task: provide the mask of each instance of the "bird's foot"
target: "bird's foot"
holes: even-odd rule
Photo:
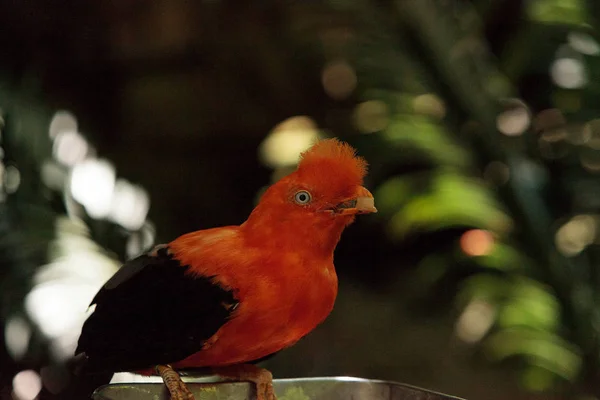
[[[273,385],[273,377],[270,371],[250,364],[242,364],[240,365],[234,365],[226,367],[219,367],[213,369],[216,374],[227,380],[242,381],[246,381],[254,383],[256,387],[256,400],[276,400]]]
[[[181,379],[180,375],[171,367],[168,365],[157,365],[156,368],[157,373],[161,376],[170,394],[170,400],[195,400],[194,396]]]

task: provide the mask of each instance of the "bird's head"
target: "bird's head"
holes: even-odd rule
[[[362,185],[367,169],[367,162],[362,158],[357,156],[354,149],[347,144],[336,139],[329,139],[318,142],[301,155],[300,161],[297,169],[268,188],[246,224],[257,230],[269,231],[273,235],[284,235],[299,244],[304,239],[321,240],[326,247],[335,247],[343,229],[353,221],[356,215],[376,212],[373,195]]]

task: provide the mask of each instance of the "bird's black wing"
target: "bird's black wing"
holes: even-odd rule
[[[86,372],[121,371],[138,370],[179,361],[201,350],[204,342],[212,336],[230,317],[238,302],[232,292],[220,286],[209,277],[197,277],[187,273],[188,268],[170,255],[167,248],[163,248],[149,255],[143,255],[127,263],[105,284],[92,301],[96,308],[84,324],[75,354],[85,353],[87,357]]]

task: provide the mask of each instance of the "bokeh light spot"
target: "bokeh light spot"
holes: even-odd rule
[[[446,107],[444,101],[436,95],[431,93],[428,93],[417,96],[413,101],[413,108],[415,112],[419,114],[426,115],[439,119],[443,119],[446,114]]]
[[[296,165],[299,159],[300,153],[306,150],[319,139],[319,134],[317,126],[313,120],[305,116],[294,116],[282,122],[276,126],[263,142],[260,147],[260,155],[263,162],[267,165],[274,168],[285,167]]]
[[[55,238],[49,247],[49,263],[39,267],[33,278],[34,287],[25,298],[25,310],[35,325],[46,338],[52,359],[60,361],[72,357],[83,323],[92,310],[86,308],[99,289],[114,273],[119,268],[117,261],[109,257],[89,237],[86,225],[80,220],[63,216],[56,219]]]
[[[583,251],[583,249],[594,241],[596,236],[596,222],[593,216],[587,215],[577,215],[559,228],[555,236],[555,243],[559,251],[568,256],[573,256]]]
[[[322,73],[322,83],[325,91],[332,99],[341,100],[347,98],[355,90],[357,83],[357,77],[353,68],[345,61],[334,61],[326,65]]]
[[[567,89],[574,89],[583,87],[588,81],[585,67],[582,61],[574,58],[559,58],[553,62],[550,68],[550,74],[555,84],[560,87]]]
[[[582,145],[588,143],[591,138],[590,132],[586,130],[584,125],[580,124],[570,124],[565,130],[567,135],[566,139],[569,143],[577,145]]]
[[[76,165],[72,171],[71,180],[71,192],[74,199],[84,206],[89,215],[94,218],[104,218],[110,213],[112,202],[112,198],[115,185],[116,173],[114,166],[106,160],[90,159]]]
[[[30,317],[37,323],[44,334],[50,338],[56,338],[68,332],[77,323],[79,313],[84,311],[83,305],[90,301],[90,291],[83,285],[79,285],[72,283],[47,282],[36,286],[26,297],[25,302],[26,309]]]
[[[497,129],[502,133],[508,136],[515,136],[522,135],[528,128],[531,122],[531,117],[528,108],[525,103],[517,99],[511,99],[506,102],[505,109],[497,117],[496,121]]]
[[[460,246],[463,252],[469,256],[482,256],[488,254],[492,250],[494,243],[494,237],[489,231],[478,229],[473,229],[463,233],[460,239]]]
[[[458,338],[468,343],[475,343],[481,340],[489,330],[492,327],[496,313],[494,306],[487,302],[480,300],[474,300],[469,303],[460,316],[455,327],[455,332]]]
[[[5,345],[10,356],[15,360],[21,360],[25,354],[26,354],[31,336],[31,329],[28,323],[23,318],[17,317],[11,317],[5,325]]]
[[[516,179],[524,185],[531,187],[538,187],[548,179],[548,171],[538,162],[533,161],[530,159],[520,159],[511,165],[512,174],[512,178]]]
[[[148,193],[140,186],[134,185],[123,179],[116,180],[116,182],[113,193],[110,213],[109,218],[123,227],[133,231],[140,229],[144,223],[150,207],[150,201]]]
[[[571,47],[577,51],[583,54],[590,55],[598,55],[600,52],[600,46],[596,40],[590,35],[582,32],[572,32],[568,34],[568,42]]]
[[[594,119],[585,124],[583,130],[584,134],[587,138],[586,144],[591,148],[595,149],[600,150],[600,119]]]
[[[554,142],[565,139],[567,135],[565,128],[566,120],[562,111],[556,108],[549,108],[551,109],[546,109],[538,113],[535,118],[534,124],[534,128],[536,132],[540,133],[545,141]]]
[[[19,170],[13,165],[7,165],[4,170],[3,179],[4,177],[4,187],[7,193],[13,193],[17,191],[20,185],[21,181],[21,175]]]
[[[78,127],[77,122],[74,116],[70,112],[66,111],[59,111],[54,114],[49,127],[49,134],[51,138],[57,137],[60,133],[65,132],[78,132]]]
[[[53,153],[55,158],[61,163],[68,166],[73,166],[79,162],[83,161],[88,153],[88,144],[82,135],[75,131],[62,131],[57,134],[53,146]]]
[[[54,161],[49,160],[42,164],[40,172],[40,176],[42,181],[48,188],[56,190],[62,190],[68,177],[68,172],[66,168],[60,165]]]
[[[36,372],[32,370],[24,370],[15,375],[13,379],[13,393],[17,400],[33,400],[38,395],[42,388],[42,381],[40,375]]]
[[[510,175],[510,171],[509,167],[505,163],[498,161],[491,161],[485,168],[483,174],[484,179],[489,182],[495,185],[499,186],[504,184],[509,181]]]
[[[372,100],[361,103],[354,109],[354,121],[357,129],[363,133],[374,133],[385,129],[389,123],[389,111],[387,105],[382,101],[376,100]]]

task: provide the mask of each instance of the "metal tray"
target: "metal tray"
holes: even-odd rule
[[[318,378],[280,379],[274,381],[274,387],[278,400],[379,400],[462,400],[458,398],[394,382],[346,377],[326,377]],[[119,383],[100,387],[94,394],[93,399],[100,400],[169,400],[163,383]],[[244,382],[232,382],[200,383],[184,378],[188,387],[194,394],[197,400],[243,400],[255,398],[254,388],[251,384]]]

